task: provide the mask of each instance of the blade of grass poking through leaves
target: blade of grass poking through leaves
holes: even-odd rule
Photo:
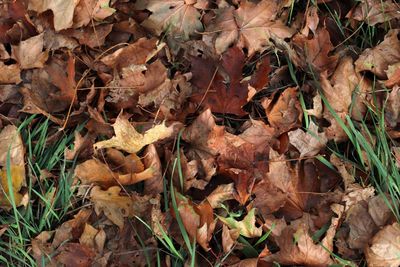
[[[176,200],[175,189],[173,185],[173,179],[172,179],[175,169],[176,166],[178,166],[178,169],[181,169],[181,163],[175,159],[172,170],[172,176],[170,180],[170,189],[172,206],[175,214],[178,225],[185,243],[188,249],[189,253],[192,253],[193,249],[191,248],[191,244],[190,239],[186,230],[179,212]],[[191,254],[190,257],[195,257],[195,255]]]
[[[19,217],[21,217],[16,205],[13,189],[13,184],[11,170],[11,156],[10,152],[11,148],[11,144],[8,149],[6,160],[6,175],[8,188],[8,192],[4,192],[8,200],[11,204],[13,210],[14,218],[16,223],[20,244],[21,242],[22,245],[23,241],[22,233],[20,225]],[[7,193],[9,194],[7,197]]]
[[[246,257],[247,258],[254,258],[258,257],[258,252],[244,237],[240,236],[238,237],[238,241],[244,245],[243,249],[241,251]]]
[[[276,225],[274,224],[276,223],[273,223],[270,230],[267,231],[264,235],[260,237],[258,241],[254,244],[254,248],[255,247],[265,241],[269,236],[272,232]]]
[[[182,193],[184,189],[184,184],[182,168],[179,166],[181,166],[180,149],[180,145],[183,129],[179,131],[177,141],[177,153],[178,167],[178,172],[180,184],[181,189]]]

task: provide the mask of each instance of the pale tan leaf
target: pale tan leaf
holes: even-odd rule
[[[108,148],[112,147],[118,149],[123,150],[129,153],[135,153],[141,150],[145,146],[149,144],[153,143],[161,139],[169,137],[173,134],[173,125],[167,128],[164,123],[159,125],[157,125],[147,131],[143,134],[138,133],[134,127],[130,123],[127,119],[119,115],[116,120],[113,126],[115,132],[115,136],[108,140],[95,143],[94,146],[95,149]]]
[[[300,151],[300,157],[305,157],[314,156],[318,154],[320,150],[326,146],[327,140],[325,133],[318,133],[318,127],[312,120],[307,133],[300,129],[297,129],[293,131],[288,132],[289,142],[294,146]]]
[[[18,46],[12,46],[13,55],[16,59],[21,69],[42,68],[47,60],[48,58],[48,51],[43,51],[44,45],[44,32],[38,35],[30,38],[24,41],[21,41]]]

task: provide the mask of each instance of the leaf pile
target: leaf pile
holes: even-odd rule
[[[392,0],[333,1],[172,0],[168,1],[148,0],[127,1],[117,0],[17,0],[0,3],[0,168],[0,206],[7,214],[13,207],[22,210],[37,200],[26,192],[27,186],[37,183],[27,171],[24,146],[17,128],[30,114],[48,118],[56,132],[71,132],[80,124],[84,128],[75,134],[74,146],[65,148],[64,159],[79,162],[74,169],[74,201],[71,213],[32,239],[28,250],[40,266],[132,266],[186,264],[201,266],[283,265],[324,266],[335,264],[354,266],[366,261],[369,266],[400,266],[400,227],[396,219],[399,203],[373,187],[373,159],[367,160],[368,154],[377,146],[376,137],[361,131],[352,136],[348,129],[371,128],[374,124],[371,113],[380,115],[391,140],[393,154],[399,164],[400,82],[400,5]],[[364,170],[350,163],[352,150],[361,151]],[[354,144],[355,138],[364,138],[366,145]],[[342,149],[342,157],[332,147]]]

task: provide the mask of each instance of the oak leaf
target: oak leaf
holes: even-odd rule
[[[143,134],[137,132],[135,128],[131,125],[129,121],[120,114],[117,118],[113,126],[115,132],[115,136],[108,140],[98,142],[94,144],[94,149],[109,148],[111,147],[125,151],[129,153],[134,153],[138,152],[145,146],[152,143],[157,141],[171,136],[174,132],[173,130],[174,126],[172,125],[168,127],[165,126],[165,123],[157,125],[147,131]]]

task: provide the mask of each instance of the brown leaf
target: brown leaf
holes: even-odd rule
[[[234,199],[234,195],[235,191],[233,182],[229,184],[225,184],[217,186],[217,187],[213,192],[208,195],[206,199],[210,204],[213,209],[221,207],[221,204],[225,201],[229,200]]]
[[[222,9],[216,17],[216,20],[207,27],[206,32],[215,32],[215,50],[220,54],[224,52],[229,46],[237,42],[239,46],[247,48],[249,56],[255,55],[254,53],[262,51],[273,46],[270,40],[271,36],[282,39],[293,36],[294,31],[286,26],[279,20],[277,20],[277,15],[279,11],[278,1],[271,1],[267,2],[263,1],[257,4],[249,1],[241,1],[238,9],[228,8]]]
[[[114,185],[131,185],[154,177],[154,173],[157,172],[157,169],[150,166],[150,167],[143,171],[138,173],[134,173],[130,172],[126,173],[120,173],[112,171],[107,165],[95,159],[91,159],[82,163],[77,166],[74,173],[77,178],[81,180],[82,184],[92,184],[92,183],[106,187]]]
[[[186,40],[192,35],[203,30],[203,26],[200,20],[200,13],[193,4],[197,1],[174,0],[164,1],[161,2],[157,0],[141,0],[136,2],[136,6],[141,10],[146,9],[152,12],[152,14],[141,25],[153,31],[159,36],[164,30],[176,37]]]
[[[367,247],[365,251],[366,259],[369,266],[382,266],[395,267],[400,265],[400,256],[399,258],[400,250],[400,227],[398,223],[394,223],[385,227],[381,230],[372,238],[371,242],[371,246]]]
[[[398,37],[400,30],[396,29],[395,30],[391,30],[385,35],[385,39],[381,43],[374,47],[365,49],[356,61],[355,64],[357,72],[366,71],[370,71],[381,79],[387,79],[386,71],[390,65],[394,64],[400,61],[400,42]]]
[[[225,253],[229,253],[234,247],[239,236],[240,236],[240,232],[238,229],[234,229],[230,230],[224,223],[222,233],[222,242],[223,250]]]
[[[47,60],[48,58],[48,51],[43,51],[44,45],[44,32],[38,35],[21,42],[18,46],[13,46],[12,49],[13,57],[15,57],[21,69],[42,68]]]
[[[67,243],[59,248],[58,251],[59,255],[55,256],[55,259],[58,264],[62,264],[67,267],[88,267],[92,266],[95,254],[93,250],[84,245],[77,243]]]
[[[105,39],[110,33],[112,31],[113,25],[114,24],[103,24],[94,27],[90,26],[78,29],[70,29],[60,32],[63,34],[70,37],[73,37],[78,40],[81,45],[86,45],[90,47],[90,48],[94,48],[99,47],[104,45]]]
[[[301,129],[297,129],[293,131],[288,132],[289,140],[291,144],[297,148],[300,152],[300,157],[308,157],[317,155],[321,149],[325,147],[328,140],[327,139],[324,133],[318,133],[318,127],[315,123],[311,121],[310,125],[307,132],[302,131]]]
[[[304,70],[308,70],[310,65],[315,72],[320,73],[327,71],[330,73],[334,70],[338,60],[338,55],[330,56],[329,53],[333,50],[333,46],[330,40],[330,36],[328,30],[324,28],[319,28],[316,32],[313,39],[309,39],[305,36],[298,34],[293,37],[292,42],[297,50],[301,58],[301,62],[295,62],[301,66]]]
[[[293,128],[300,126],[302,115],[302,111],[299,102],[297,98],[297,89],[293,87],[284,90],[280,96],[275,104],[269,104],[266,98],[262,103],[264,108],[265,108],[269,123],[272,127],[276,128],[277,134],[280,134],[288,131]]]
[[[201,90],[192,94],[191,101],[198,104],[203,104],[208,107],[214,112],[221,113],[228,113],[235,114],[240,116],[246,114],[241,108],[247,103],[248,91],[247,83],[242,81],[242,71],[245,61],[245,57],[241,49],[235,46],[236,47],[229,48],[227,52],[222,55],[221,63],[216,63],[209,59],[205,59],[197,57],[192,57],[192,64],[191,71],[193,75],[192,84]]]
[[[35,11],[40,14],[48,10],[52,10],[54,19],[54,27],[56,31],[59,31],[71,27],[73,23],[74,10],[79,1],[80,0],[47,0],[43,1],[39,0],[29,0],[28,9]]]
[[[400,122],[400,86],[396,85],[389,94],[387,99],[385,113],[385,119],[389,126],[393,128]]]
[[[150,204],[149,201],[151,197],[147,196],[141,197],[136,195],[130,196],[121,196],[120,194],[121,188],[118,186],[114,186],[109,188],[105,191],[99,188],[99,186],[95,186],[90,193],[90,199],[94,204],[95,210],[98,215],[103,211],[107,218],[121,229],[123,228],[124,224],[124,218],[131,218],[136,215],[139,216],[143,216],[147,209]]]
[[[151,169],[152,171],[152,177],[148,179],[145,180],[144,185],[144,193],[147,194],[155,194],[162,193],[164,190],[164,185],[162,169],[161,162],[157,152],[156,147],[152,144],[151,144],[146,148],[145,152],[143,162],[144,160],[144,165],[147,169]]]
[[[333,240],[338,226],[341,213],[339,213],[339,218],[333,218],[325,236],[321,242],[321,244],[315,244],[309,233],[311,219],[306,214],[300,219],[293,222],[283,230],[280,236],[276,238],[276,242],[280,249],[280,251],[264,258],[268,262],[276,261],[281,264],[290,265],[325,266],[333,262],[329,255],[333,248]]]
[[[400,18],[399,9],[398,3],[396,3],[391,0],[387,0],[383,1],[379,0],[362,0],[359,4],[348,13],[346,17],[352,19],[359,21],[364,22],[371,26],[373,26],[379,23],[388,22],[393,19]]]
[[[79,28],[83,26],[87,26],[91,21],[91,20],[100,21],[112,15],[116,10],[110,7],[109,6],[110,0],[80,0],[78,4],[75,9],[73,20],[73,28]]]
[[[17,64],[7,65],[5,65],[1,60],[0,62],[0,84],[4,84],[13,83],[17,84],[21,82],[22,81],[21,78],[20,74],[21,70]]]

